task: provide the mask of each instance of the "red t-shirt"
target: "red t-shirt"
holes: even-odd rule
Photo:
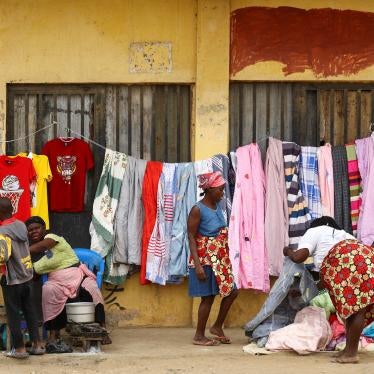
[[[48,156],[53,177],[52,181],[49,184],[49,202],[51,211],[64,212],[81,212],[84,208],[84,199],[86,183],[86,172],[94,166],[92,151],[87,143],[79,139],[75,138],[71,139],[55,138],[45,144],[42,150],[42,154]]]
[[[36,173],[31,159],[19,156],[13,157],[4,156],[0,156],[0,197],[6,197],[11,200],[13,208],[13,216],[21,221],[25,221],[30,217],[31,211],[31,199],[30,184],[36,177]]]

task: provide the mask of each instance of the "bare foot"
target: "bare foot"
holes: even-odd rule
[[[334,359],[333,362],[344,364],[354,364],[358,363],[359,360],[357,355],[353,356],[348,356],[345,354],[343,355],[341,355],[341,356]]]
[[[215,326],[212,326],[209,331],[210,331],[211,334],[217,336],[224,337],[225,335],[223,329]]]
[[[340,351],[336,353],[334,353],[332,357],[337,358],[343,356],[345,354],[345,350],[341,350],[343,351]]]

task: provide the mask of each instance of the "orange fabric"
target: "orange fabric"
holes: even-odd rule
[[[142,198],[144,209],[144,220],[142,240],[141,268],[140,271],[140,283],[143,285],[150,283],[145,277],[146,273],[147,251],[150,238],[156,221],[157,205],[157,196],[158,184],[162,170],[163,165],[161,162],[151,161],[147,163],[144,177],[142,191]]]

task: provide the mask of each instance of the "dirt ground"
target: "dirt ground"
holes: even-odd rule
[[[196,373],[219,373],[232,374],[236,373],[267,374],[290,374],[295,373],[312,374],[339,374],[343,373],[366,374],[374,373],[374,352],[360,354],[360,363],[355,365],[340,365],[331,362],[331,353],[321,353],[304,356],[299,356],[293,353],[276,353],[265,356],[253,356],[243,352],[242,347],[248,343],[241,329],[228,329],[227,334],[233,339],[233,344],[214,347],[205,347],[195,346],[191,344],[194,329],[186,328],[124,328],[114,330],[111,335],[113,340],[113,345],[103,347],[103,352],[98,354],[78,353],[45,355],[40,357],[34,356],[24,361],[20,361],[0,356],[0,373],[15,374],[39,374],[50,373],[57,374],[98,373],[102,374],[121,373],[158,373],[173,374]]]

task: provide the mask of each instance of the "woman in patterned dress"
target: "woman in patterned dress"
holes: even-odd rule
[[[284,248],[284,255],[289,257],[293,261],[297,263],[304,262],[309,256],[313,257],[314,265],[320,272],[320,277],[323,285],[328,291],[337,313],[345,321],[346,333],[346,348],[338,354],[335,361],[341,363],[358,363],[357,353],[360,336],[364,327],[374,321],[374,249],[359,242],[351,235],[340,229],[333,218],[325,216],[312,221],[311,227],[300,240],[297,250],[293,250],[288,247]]]
[[[199,175],[199,187],[203,189],[203,199],[194,205],[190,212],[187,224],[190,249],[189,274],[189,294],[193,297],[202,297],[198,312],[198,319],[196,331],[193,341],[194,345],[213,346],[220,344],[230,344],[231,340],[223,333],[223,324],[230,308],[237,295],[237,290],[235,286],[228,252],[227,237],[227,223],[218,204],[224,195],[225,181],[220,172],[216,172]],[[205,336],[206,325],[214,299],[218,293],[222,296],[219,312],[216,320],[210,329],[213,339]]]

